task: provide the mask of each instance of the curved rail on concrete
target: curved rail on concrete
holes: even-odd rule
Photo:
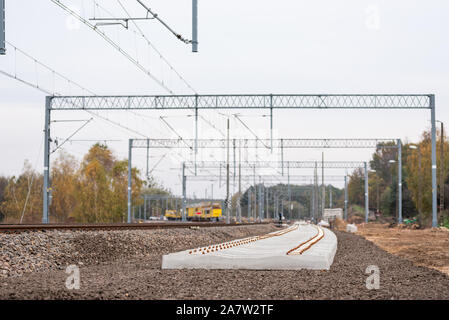
[[[216,251],[227,249],[257,241],[283,235],[298,229],[299,225],[296,224],[288,228],[272,233],[264,235],[245,238],[228,242],[208,246],[195,249],[189,251],[189,254],[203,254],[212,253]]]
[[[324,231],[320,228],[322,227],[313,226],[317,229],[317,233],[312,237],[305,241],[301,243],[297,246],[289,250],[286,254],[288,255],[293,254],[291,255],[301,254],[310,248],[324,237]],[[295,252],[296,250],[300,248],[308,243],[306,247],[297,252]]]

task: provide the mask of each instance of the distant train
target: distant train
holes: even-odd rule
[[[212,202],[207,202],[193,203],[186,206],[186,219],[190,221],[192,220],[217,221],[222,217],[222,207],[220,202]],[[181,220],[182,218],[181,214],[181,210],[165,210],[165,217],[169,220]]]

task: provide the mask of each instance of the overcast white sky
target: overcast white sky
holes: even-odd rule
[[[192,53],[189,46],[180,42],[154,21],[142,21],[139,25],[153,44],[198,93],[432,93],[436,95],[437,118],[443,121],[449,118],[449,95],[446,88],[449,83],[449,45],[447,33],[449,29],[449,2],[444,0],[421,1],[407,0],[366,1],[360,0],[321,0],[311,1],[287,0],[199,1],[199,53]],[[168,93],[139,70],[92,30],[70,18],[67,13],[48,0],[6,0],[6,33],[7,41],[97,94],[164,94]],[[417,140],[422,131],[429,128],[430,113],[426,111],[297,111],[276,111],[274,121],[277,138],[397,138]],[[38,169],[42,171],[42,141],[44,94],[0,74],[0,148],[2,155],[0,162],[0,174],[19,174],[26,158]],[[106,112],[102,115],[153,138],[177,137],[158,117],[168,115],[167,121],[185,138],[193,136],[193,119],[185,113],[142,112],[138,115],[127,112]],[[176,93],[192,93],[146,44],[130,30],[116,26],[100,27]],[[0,69],[63,94],[82,94],[60,79],[53,80],[51,73],[39,67],[9,46],[7,56],[0,56]],[[176,30],[187,38],[191,37],[191,0],[146,0],[147,4]],[[127,157],[127,138],[140,137],[96,118],[73,139],[113,139],[122,141],[108,143],[120,158]],[[156,167],[154,174],[176,193],[180,193],[178,157],[170,155]],[[269,136],[269,122],[262,112],[242,112],[244,121],[263,139]],[[368,160],[372,150],[325,150],[326,160]],[[86,18],[93,18],[93,0],[64,0],[66,4]],[[303,160],[320,159],[322,151],[303,149],[286,153],[286,160]],[[81,125],[76,123],[57,123],[52,126],[52,136],[64,139]],[[95,1],[116,16],[126,16],[116,0]],[[90,119],[90,114],[78,112],[54,112],[53,119]],[[90,143],[74,142],[65,146],[65,150],[81,158]],[[226,118],[214,112],[202,112],[203,116],[223,131]],[[253,137],[234,119],[231,123],[233,137]],[[201,120],[200,127],[202,137],[221,137],[220,133]],[[134,0],[119,0],[135,16],[145,15]],[[201,151],[201,159],[223,159],[223,152]],[[145,151],[136,151],[135,164],[143,170],[145,163]],[[153,151],[150,167],[154,166],[166,150]],[[205,186],[199,184],[188,191],[203,195]],[[95,17],[107,16],[106,12],[96,7]],[[335,169],[327,174],[337,175],[344,173]],[[268,158],[270,154],[260,151],[259,157]],[[300,174],[313,174],[310,169]]]

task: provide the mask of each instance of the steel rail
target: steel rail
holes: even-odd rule
[[[214,227],[237,226],[254,225],[269,224],[269,222],[249,223],[232,223],[228,224],[220,222],[192,222],[188,223],[166,222],[155,222],[153,223],[130,223],[94,224],[0,224],[0,233],[18,232],[37,231],[62,230],[113,230],[136,229],[159,229],[178,228],[201,227]]]
[[[297,246],[287,251],[286,255],[290,255],[290,254],[294,255],[297,254],[301,254],[310,248],[324,237],[324,231],[319,227],[315,226],[313,226],[317,229],[317,233],[312,237],[305,241],[301,243]],[[309,245],[298,252],[293,252],[296,250],[300,248],[307,244]],[[320,231],[322,231],[323,233],[319,238]]]
[[[207,246],[189,250],[189,254],[205,254],[212,253],[216,251],[228,249],[242,245],[248,244],[254,242],[278,236],[281,236],[285,234],[298,229],[299,225],[294,225],[285,229],[264,235],[258,236],[254,236],[245,238],[212,245]]]

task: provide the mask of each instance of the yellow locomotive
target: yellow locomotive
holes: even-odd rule
[[[222,207],[220,202],[212,202],[211,201],[207,202],[193,203],[186,206],[186,219],[190,221],[191,220],[205,220],[209,221],[214,220],[218,221],[222,215]],[[165,217],[169,220],[178,220],[182,218],[181,211],[173,210],[166,210]]]
[[[177,220],[181,219],[181,213],[176,210],[166,210],[165,213],[165,217],[169,220]]]

